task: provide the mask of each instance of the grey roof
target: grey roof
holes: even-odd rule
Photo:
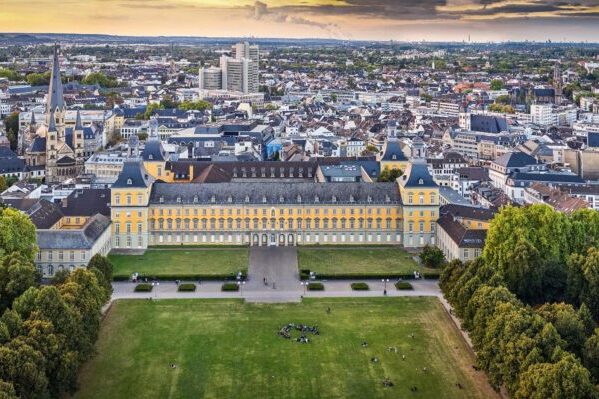
[[[508,130],[507,122],[505,118],[501,117],[487,115],[483,115],[471,114],[471,124],[470,128],[472,131],[492,133],[498,133]]]
[[[356,165],[321,165],[320,168],[324,176],[331,177],[361,177],[361,167]]]
[[[144,188],[148,187],[152,183],[152,178],[148,174],[143,165],[139,160],[128,160],[123,163],[122,170],[114,184],[111,186],[114,188],[123,188],[127,187]]]
[[[63,216],[58,207],[54,204],[46,200],[42,199],[7,199],[2,201],[9,206],[19,210],[27,214],[37,229],[49,229],[59,221]]]
[[[181,204],[209,204],[213,203],[224,204],[300,204],[367,203],[388,205],[401,203],[398,187],[396,183],[348,183],[342,184],[307,182],[259,182],[215,183],[170,183],[156,182],[153,186],[150,198],[150,203]]]
[[[16,173],[25,171],[26,167],[25,161],[17,156],[13,151],[6,147],[0,147],[0,173],[5,174],[12,173]]]
[[[98,214],[89,219],[82,229],[63,230],[59,229],[47,230],[39,230],[36,232],[37,238],[37,243],[40,249],[91,249],[98,238],[109,228],[111,223],[109,219],[105,216]]]
[[[148,161],[166,161],[166,156],[160,140],[152,139],[147,139],[142,155],[143,160]]]
[[[441,207],[439,211],[440,215],[448,214],[456,217],[460,217],[484,221],[490,221],[496,215],[497,211],[480,207],[459,205],[457,204],[449,204]]]
[[[389,139],[386,144],[385,151],[381,159],[383,161],[406,161],[407,159],[401,148],[400,142],[395,139]]]
[[[557,183],[562,182],[582,184],[586,182],[577,175],[573,175],[560,173],[526,173],[516,172],[510,175],[509,179],[516,180],[524,181],[541,182],[553,182]]]
[[[523,167],[531,165],[535,165],[539,163],[535,158],[525,153],[521,152],[511,152],[502,155],[496,159],[495,159],[494,163],[507,168],[512,168]]]
[[[49,113],[54,111],[57,109],[61,109],[65,108],[65,104],[63,94],[63,89],[60,72],[59,58],[58,53],[59,48],[56,44],[54,48],[52,67],[49,89],[48,95],[47,108],[46,112]]]
[[[448,214],[442,216],[437,222],[439,227],[444,230],[457,245],[461,248],[483,248],[487,234],[487,230],[477,229],[468,229],[450,215]]]
[[[110,189],[75,189],[68,197],[62,201],[61,208],[62,213],[66,216],[91,216],[99,213],[106,216],[110,216]]]
[[[410,162],[405,172],[399,179],[400,184],[404,187],[437,187],[437,186],[429,172],[428,167],[426,163],[416,162]]]

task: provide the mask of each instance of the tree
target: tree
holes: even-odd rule
[[[590,374],[572,354],[563,354],[559,361],[551,363],[547,362],[534,364],[524,371],[520,377],[517,385],[517,389],[514,394],[514,399],[540,399],[555,398],[584,399],[596,397],[596,391],[590,380]]]
[[[148,105],[144,114],[144,119],[150,119],[151,115],[152,117],[156,111],[156,110],[165,109],[161,102],[160,104],[154,103],[152,103]]]
[[[177,108],[179,104],[170,96],[166,95],[160,102],[160,104],[163,108],[164,109],[172,109]]]
[[[591,374],[592,378],[595,383],[599,382],[599,329],[596,329],[592,335],[586,340],[582,357],[584,366],[588,369]]]
[[[491,81],[490,88],[492,90],[501,90],[503,87],[503,81],[498,79],[495,79]]]
[[[97,269],[100,273],[98,280],[100,284],[106,291],[109,296],[112,292],[113,266],[110,260],[106,257],[99,254],[95,254],[91,259],[87,267],[90,270]]]
[[[399,177],[403,175],[403,171],[399,169],[395,168],[388,168],[388,167],[381,171],[377,180],[379,182],[395,182]]]
[[[581,358],[586,339],[585,330],[585,326],[573,306],[565,303],[546,303],[537,309],[537,313],[548,322],[552,323],[561,337],[565,342],[563,348]]]
[[[0,77],[2,77],[6,78],[10,81],[18,81],[20,78],[19,74],[15,71],[11,69],[4,68],[0,68]]]
[[[18,136],[19,128],[19,112],[15,111],[8,115],[4,120],[8,141],[9,139],[11,149],[16,149],[17,145]]]
[[[46,72],[42,74],[38,73],[31,73],[27,75],[26,76],[26,80],[30,86],[44,86],[49,84],[51,75],[50,71]]]
[[[563,292],[563,287],[555,287],[556,283],[565,280],[565,265],[569,250],[570,223],[567,216],[545,205],[532,205],[532,206],[517,208],[509,206],[504,208],[493,219],[487,235],[483,256],[485,262],[500,274],[508,289],[513,292],[521,299],[528,303],[543,303],[548,298],[559,297]]]
[[[5,256],[0,265],[0,311],[10,307],[14,300],[30,288],[38,285],[39,275],[33,263],[22,254],[12,251],[10,255]]]
[[[3,253],[8,254],[15,252],[19,253],[32,262],[37,251],[36,238],[36,232],[35,227],[28,216],[14,209],[9,208],[5,208],[0,211],[0,249]]]
[[[185,101],[180,104],[179,103],[179,108],[186,111],[194,110],[203,111],[212,108],[212,104],[210,102],[203,100],[200,100],[196,101]],[[170,107],[166,107],[166,105],[164,106],[167,108],[172,108]]]
[[[83,79],[82,83],[88,85],[93,85],[97,84],[104,88],[113,88],[118,86],[118,82],[116,78],[107,76],[101,72],[94,72],[89,74]]]
[[[3,176],[0,176],[0,193],[5,191],[8,187],[6,180],[7,179]]]
[[[11,383],[0,380],[0,399],[18,399],[13,384]]]
[[[440,268],[445,261],[445,258],[443,253],[440,249],[435,246],[433,246],[426,244],[419,255],[420,260],[426,267],[431,268]]]
[[[502,96],[498,96],[495,100],[495,103],[498,104],[508,105],[511,103],[511,99],[509,95],[500,95]]]

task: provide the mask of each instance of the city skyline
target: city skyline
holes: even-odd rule
[[[27,2],[12,0],[2,0],[3,9],[0,13],[0,23],[4,32],[32,33],[84,33],[144,36],[181,36],[313,38],[330,38],[350,40],[447,41],[506,41],[511,40],[596,41],[599,33],[599,0],[562,1],[558,0],[408,0],[404,1],[382,0],[316,0],[294,1],[284,0],[244,1],[236,0],[225,3],[213,0],[88,0],[84,2],[75,0],[38,0]]]

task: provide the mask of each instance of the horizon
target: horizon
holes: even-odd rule
[[[583,0],[572,2],[557,0],[376,0],[270,0],[266,1],[232,0],[225,5],[217,0],[37,0],[31,3],[18,0],[3,0],[3,10],[0,14],[0,24],[7,31],[18,33],[41,31],[68,34],[103,34],[107,32],[121,36],[170,36],[209,37],[218,32],[218,37],[250,37],[298,39],[305,38],[365,41],[446,42],[484,42],[531,41],[583,42],[596,40],[599,35],[599,0]]]
[[[585,40],[569,40],[565,41],[553,40],[510,39],[502,40],[429,40],[425,40],[363,39],[359,38],[347,39],[332,38],[312,36],[296,37],[272,36],[220,36],[198,35],[167,35],[133,34],[89,33],[59,32],[7,32],[0,31],[0,35],[21,35],[44,36],[105,36],[119,38],[175,38],[194,39],[225,40],[243,40],[251,42],[253,40],[280,40],[299,41],[303,40],[322,41],[355,42],[354,43],[366,42],[375,43],[387,43],[391,42],[395,43],[416,44],[499,44],[514,43],[557,44],[599,44],[599,40],[595,41]]]

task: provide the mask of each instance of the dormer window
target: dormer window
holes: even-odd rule
[[[385,202],[389,203],[390,201],[390,197],[387,195],[386,194],[385,201]]]
[[[232,197],[230,196],[228,196],[228,200],[227,198],[228,203],[232,203]]]
[[[397,159],[397,155],[393,154],[392,157],[393,160],[396,160]]]
[[[162,195],[159,199],[160,204],[161,203],[164,203],[164,198]]]
[[[151,154],[149,154],[148,158],[150,159],[148,160],[153,160],[153,155]]]
[[[216,199],[214,195],[212,195],[211,198],[211,203],[215,203],[216,201]]]
[[[245,202],[248,203],[250,202],[250,198],[247,194],[245,197]]]
[[[181,197],[179,196],[177,196],[176,201],[177,203],[181,203]]]
[[[267,202],[267,200],[266,196],[263,196],[262,198],[262,202],[265,203]]]
[[[284,201],[284,197],[281,195],[279,199],[282,204]]]
[[[314,201],[315,203],[319,203],[319,197],[317,196],[315,196]]]
[[[420,185],[423,185],[424,183],[424,181],[421,177],[418,181],[419,186]]]
[[[370,203],[372,202],[372,197],[369,195],[367,198],[367,202]]]
[[[350,195],[350,200],[349,198],[350,203],[354,203],[355,200],[353,195]]]
[[[133,183],[132,184],[132,179],[128,178],[130,179],[127,179],[127,185],[132,185]]]
[[[193,202],[196,203],[198,202],[198,197],[196,194],[193,199]]]
[[[302,198],[301,195],[298,195],[297,198],[297,202],[300,203],[302,202]]]
[[[335,203],[337,202],[337,200],[336,196],[332,196],[332,202]]]

